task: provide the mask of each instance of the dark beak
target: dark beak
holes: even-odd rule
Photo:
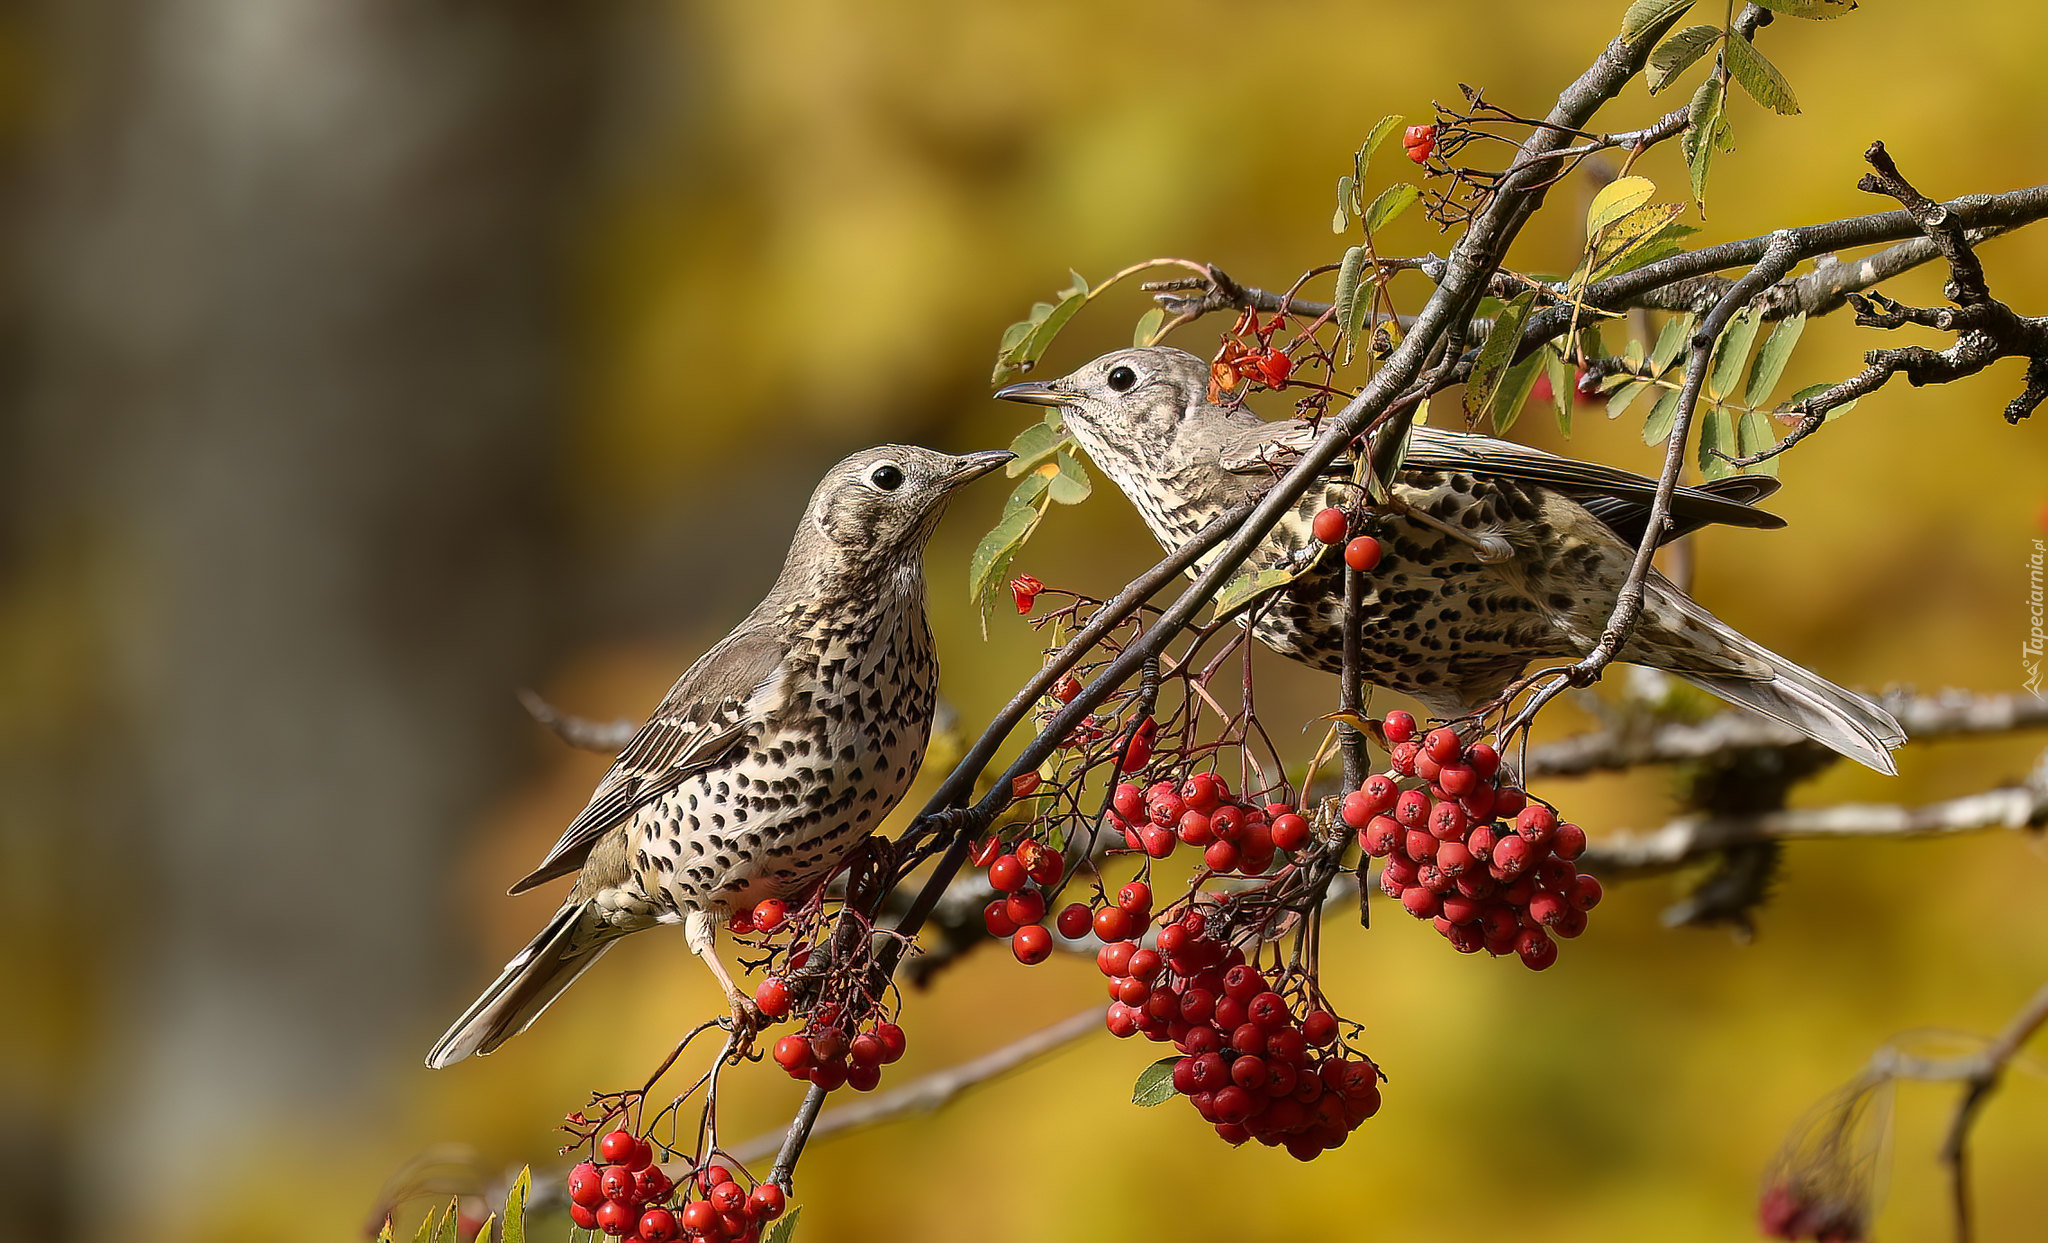
[[[995,392],[995,398],[1026,404],[1045,406],[1062,406],[1066,400],[1043,382],[1022,382],[1005,387]]]
[[[965,454],[956,459],[956,466],[948,475],[948,482],[953,486],[963,485],[1001,468],[1016,457],[1007,450],[997,450]]]

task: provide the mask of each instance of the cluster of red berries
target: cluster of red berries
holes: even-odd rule
[[[1340,812],[1368,855],[1384,860],[1380,888],[1417,919],[1428,919],[1460,953],[1516,954],[1530,969],[1544,970],[1557,960],[1555,937],[1572,938],[1586,930],[1588,912],[1601,900],[1601,883],[1572,866],[1586,848],[1586,835],[1576,824],[1560,823],[1552,807],[1528,802],[1524,791],[1499,779],[1500,754],[1487,743],[1464,744],[1454,729],[1439,728],[1418,739],[1414,717],[1399,711],[1388,714],[1382,725],[1391,749],[1391,770],[1372,777],[1345,798]],[[1403,791],[1400,780],[1413,777],[1424,783]]]
[[[650,1142],[622,1129],[607,1133],[598,1141],[598,1161],[583,1161],[571,1169],[566,1182],[571,1218],[578,1227],[616,1237],[631,1237],[647,1243],[666,1243],[687,1238],[704,1243],[755,1243],[762,1225],[782,1215],[787,1201],[780,1185],[759,1183],[749,1191],[738,1183],[731,1171],[721,1165],[709,1165],[678,1188],[654,1161]]]
[[[1383,547],[1378,539],[1369,535],[1350,536],[1350,516],[1338,507],[1328,507],[1321,510],[1314,516],[1311,526],[1312,533],[1319,542],[1331,546],[1344,544],[1344,562],[1351,569],[1360,573],[1369,572],[1378,566],[1383,556]]]
[[[1437,128],[1433,123],[1406,127],[1402,139],[1402,145],[1409,159],[1418,164],[1424,164],[1434,152],[1437,141]]]
[[[876,1022],[864,1028],[848,1022],[842,1007],[828,1002],[798,1033],[782,1037],[772,1049],[772,1057],[793,1079],[805,1080],[830,1092],[844,1084],[864,1093],[878,1086],[883,1066],[899,1061],[907,1046],[904,1031],[893,1022]],[[756,1005],[761,1005],[760,991],[777,982],[772,977],[756,991]]]
[[[990,886],[999,895],[984,907],[984,922],[990,936],[1010,939],[1014,955],[1029,966],[1046,960],[1054,949],[1051,934],[1043,923],[1048,911],[1048,893],[1061,880],[1066,865],[1061,854],[1035,839],[1019,841],[1014,851],[1004,851],[999,840],[993,837],[981,842],[970,857],[976,865],[985,868]]]
[[[788,904],[782,900],[771,898],[757,903],[754,907],[735,911],[728,919],[728,928],[735,936],[766,935],[780,930],[788,922],[789,910]]]
[[[1125,939],[1104,944],[1096,959],[1112,995],[1105,1026],[1121,1039],[1138,1033],[1153,1041],[1171,1041],[1182,1055],[1173,1065],[1172,1082],[1226,1142],[1236,1145],[1254,1139],[1306,1161],[1339,1144],[1380,1107],[1379,1072],[1370,1061],[1349,1055],[1339,1040],[1339,1021],[1329,1011],[1312,1007],[1300,1015],[1240,949],[1211,934],[1208,917],[1197,908],[1160,927],[1156,949]]]
[[[1286,351],[1264,344],[1246,345],[1233,337],[1225,342],[1220,353],[1211,365],[1210,400],[1219,402],[1224,394],[1233,393],[1245,380],[1252,380],[1274,389],[1284,387],[1291,373],[1294,363]],[[1257,330],[1263,339],[1284,326],[1284,318],[1276,316],[1270,325]]]
[[[1180,843],[1202,850],[1204,865],[1215,874],[1264,875],[1281,852],[1294,853],[1311,844],[1310,824],[1289,803],[1281,801],[1259,803],[1233,795],[1226,781],[1214,772],[1195,773],[1179,783],[1161,779],[1143,787],[1131,782],[1120,783],[1113,794],[1108,823],[1123,833],[1127,846],[1157,860],[1169,857]]]

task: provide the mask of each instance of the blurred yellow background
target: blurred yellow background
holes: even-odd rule
[[[1350,152],[1382,113],[1423,120],[1463,82],[1538,114],[1614,33],[1622,0],[1503,3],[639,3],[566,16],[543,4],[407,6],[394,0],[45,0],[0,15],[8,276],[0,318],[9,398],[0,419],[0,1105],[0,1238],[248,1241],[355,1236],[387,1174],[432,1143],[474,1144],[486,1168],[554,1165],[552,1124],[591,1090],[633,1083],[717,997],[676,936],[632,938],[503,1053],[430,1074],[420,1056],[560,896],[501,896],[581,805],[605,761],[569,751],[521,716],[518,685],[589,716],[636,716],[765,589],[816,473],[847,450],[893,438],[958,450],[1005,445],[1028,414],[986,398],[997,336],[1076,268],[1092,279],[1152,254],[1200,258],[1268,288],[1340,253],[1326,226]],[[1188,1108],[1125,1103],[1149,1052],[1097,1035],[944,1111],[816,1146],[798,1172],[804,1239],[1448,1238],[1725,1240],[1750,1236],[1759,1173],[1795,1119],[1899,1031],[1994,1031],[2048,974],[2040,840],[1991,834],[1938,842],[1795,846],[1754,943],[1658,925],[1669,882],[1621,885],[1552,972],[1459,958],[1406,919],[1330,936],[1326,980],[1390,1078],[1382,1114],[1315,1164],[1220,1145]],[[1943,389],[1886,388],[1784,462],[1783,532],[1703,535],[1696,594],[1731,624],[1844,684],[2018,692],[2029,551],[2048,516],[2048,428],[1999,419],[2021,378],[2012,363]],[[1868,5],[1838,23],[1779,22],[1759,39],[1800,95],[1799,118],[1733,106],[1737,152],[1716,162],[1702,243],[1889,207],[1854,188],[1873,138],[1935,197],[2034,185],[2048,169],[2048,12],[2020,0]],[[994,948],[909,999],[910,1052],[886,1087],[1101,1001],[1090,963],[1021,968]],[[1003,499],[993,482],[958,502],[928,557],[947,697],[980,722],[1035,665],[1032,632],[1003,615],[982,642],[964,590],[966,556]],[[1984,1111],[1974,1151],[1984,1239],[2034,1239],[2048,1213],[2048,1085],[2018,1074]],[[1839,765],[1797,800],[1931,801],[2018,777],[2043,745],[2040,736],[1908,748],[1896,782]],[[1157,555],[1123,500],[1110,492],[1050,518],[1018,564],[1054,584],[1105,595]],[[1945,1186],[1933,1159],[1953,1091],[1901,1090],[1882,1239],[1945,1236]],[[1670,812],[1666,774],[1653,771],[1544,788],[1593,832],[1655,826]],[[2048,311],[2048,233],[2035,228],[1984,247],[1993,289],[2028,314]],[[1516,434],[1586,457],[1651,469],[1634,424],[1583,406],[1568,446],[1535,408]],[[1848,374],[1881,336],[1836,316],[1810,324],[1783,390]],[[1127,339],[1143,300],[1114,292],[1069,327],[1045,364],[1055,374]],[[1511,257],[1530,272],[1570,268],[1587,187],[1566,185]],[[795,1088],[760,1072],[731,1082],[723,1123],[735,1140],[786,1119]],[[1330,684],[1274,658],[1262,670],[1261,712],[1280,724],[1329,710]],[[1620,130],[1678,103],[1635,87],[1599,123]],[[1395,254],[1448,247],[1415,212],[1387,240]],[[1639,169],[1682,198],[1677,152],[1659,149]],[[1935,302],[1940,274],[1922,270],[1890,292]]]

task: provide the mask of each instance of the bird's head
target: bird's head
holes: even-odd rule
[[[907,558],[914,567],[951,496],[966,484],[1006,464],[1014,455],[1004,450],[954,456],[914,445],[885,445],[852,454],[831,468],[814,492],[807,509],[805,526],[844,557],[863,562],[877,556]]]
[[[1155,464],[1168,456],[1184,421],[1207,402],[1210,365],[1196,356],[1172,347],[1153,346],[1119,350],[1099,357],[1066,376],[1051,381],[1018,383],[997,391],[998,399],[1062,408],[1065,423],[1090,457],[1107,468],[1118,458]]]

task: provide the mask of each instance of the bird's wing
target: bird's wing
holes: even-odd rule
[[[1609,466],[1580,461],[1486,435],[1421,426],[1412,431],[1404,463],[1408,469],[1463,472],[1545,485],[1571,497],[1627,541],[1640,541],[1657,486],[1654,479]],[[1776,491],[1779,481],[1768,476],[1734,476],[1699,486],[1677,488],[1672,499],[1673,537],[1712,523],[1770,529],[1784,526],[1783,519],[1753,506]],[[1317,438],[1318,430],[1302,420],[1288,420],[1255,427],[1232,428],[1218,456],[1223,469],[1246,474],[1287,468]],[[1350,472],[1348,463],[1334,469]]]
[[[772,695],[789,646],[786,635],[774,626],[739,630],[703,655],[677,682],[654,713],[629,742],[581,811],[538,867],[509,889],[515,894],[580,869],[600,838],[644,803],[661,795],[687,776],[719,760],[759,717],[763,695]]]

